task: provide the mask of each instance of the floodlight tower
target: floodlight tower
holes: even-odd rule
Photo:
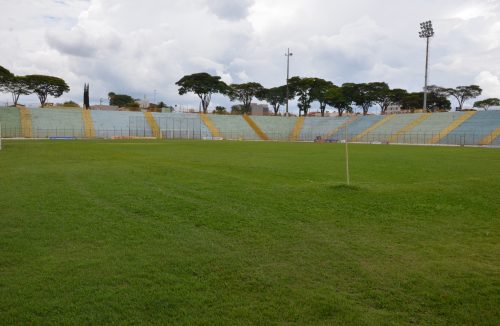
[[[293,56],[293,53],[290,53],[290,49],[288,47],[287,52],[285,55],[287,58],[287,68],[286,87],[286,112],[285,116],[288,117],[289,115],[288,106],[289,108],[289,68],[290,56]]]
[[[426,56],[425,75],[424,96],[423,110],[426,111],[427,107],[427,96],[428,72],[429,50],[429,46],[430,38],[434,36],[434,32],[433,28],[432,23],[431,21],[427,21],[420,24],[421,30],[419,33],[419,37],[421,38],[425,38],[426,40]]]

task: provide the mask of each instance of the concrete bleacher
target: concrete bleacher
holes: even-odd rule
[[[84,128],[81,110],[79,109],[49,109],[41,108],[39,109],[29,109],[31,113],[32,127],[32,136],[35,138],[60,137],[82,137],[84,134]]]
[[[385,117],[378,115],[368,115],[366,116],[360,116],[355,120],[347,126],[348,139],[351,140],[358,135],[362,133],[373,125]],[[337,132],[333,134],[330,138],[340,140],[345,140],[345,127],[340,127]]]
[[[399,136],[397,140],[398,143],[417,144],[428,144],[434,136],[438,135],[438,134],[464,113],[462,112],[441,112],[437,113],[433,113],[425,120],[413,128],[409,130],[405,133]]]
[[[3,137],[21,137],[22,135],[21,125],[20,114],[18,109],[14,107],[0,107],[0,113],[1,135]]]
[[[496,137],[492,142],[491,145],[496,146],[500,146],[500,136]]]
[[[481,111],[474,114],[474,115],[448,134],[447,136],[442,138],[439,142],[441,144],[451,144],[472,145],[476,145],[480,143],[482,139],[487,136],[500,125],[500,111]]]
[[[152,115],[157,123],[162,135],[162,138],[166,138],[201,139],[212,136],[208,128],[201,120],[199,114],[177,113],[153,113]]]
[[[292,132],[296,122],[298,118],[294,117],[285,117],[263,116],[251,116],[251,118],[266,135],[272,140],[288,140]]]
[[[129,136],[146,137],[151,137],[152,133],[151,129],[142,112],[116,111],[106,111],[92,110],[91,114],[96,136],[98,138],[127,137]]]
[[[94,133],[86,136],[85,124],[94,130],[97,138],[126,137],[130,136],[193,139],[200,139],[213,136],[212,132],[226,139],[258,140],[262,139],[281,140],[290,140],[291,135],[302,141],[312,141],[318,136],[342,141],[345,137],[345,124],[349,122],[348,128],[349,140],[357,142],[382,142],[416,144],[483,145],[493,145],[500,146],[499,130],[500,126],[500,111],[460,112],[404,114],[391,116],[383,116],[375,115],[333,118],[327,117],[308,117],[303,120],[294,117],[250,116],[247,122],[241,115],[203,115],[187,113],[152,113],[121,111],[101,111],[97,110],[85,111],[78,109],[21,109],[11,108],[0,108],[0,122],[2,126],[2,137],[28,137],[43,138],[56,136],[61,137],[94,137]]]
[[[210,115],[210,119],[219,130],[221,135],[225,139],[235,139],[256,140],[261,139],[255,132],[248,124],[241,115],[217,115],[213,114],[215,115]]]
[[[330,133],[332,130],[341,126],[350,118],[346,117],[333,117],[335,118],[327,117],[306,117],[298,140],[309,141],[313,140],[318,136],[322,137]]]
[[[387,142],[393,138],[397,138],[397,133],[404,128],[409,124],[420,118],[422,116],[421,112],[416,114],[400,114],[392,116],[390,120],[383,124],[381,126],[370,131],[366,136],[367,141],[372,142]]]

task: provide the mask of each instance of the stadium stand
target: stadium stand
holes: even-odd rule
[[[374,142],[387,142],[394,136],[395,136],[403,129],[408,125],[421,117],[422,114],[396,114],[394,115],[388,115],[385,119],[381,120],[382,123],[370,130],[366,135],[362,136],[363,141]]]
[[[221,137],[225,139],[268,140],[289,140],[312,141],[319,136],[324,140],[344,140],[346,124],[350,142],[378,142],[420,144],[479,145],[500,145],[500,111],[477,112],[473,111],[457,112],[404,114],[385,116],[374,115],[362,116],[346,116],[339,118],[321,117],[290,117],[218,115],[204,115],[189,113],[159,113],[120,111],[109,111],[70,109],[42,109],[14,108],[0,108],[0,121],[2,125],[2,137],[28,137],[45,138],[49,137],[100,138],[140,137],[200,139]]]
[[[131,137],[152,137],[152,132],[142,112],[101,111],[97,110],[92,110],[91,113],[95,131],[96,138]]]
[[[396,133],[392,134],[390,138],[386,140],[389,143],[398,143],[401,136],[404,135],[410,130],[414,128],[420,124],[424,121],[428,119],[431,115],[430,113],[421,113],[420,116],[414,119],[398,131]]]
[[[240,139],[255,140],[259,140],[260,138],[255,132],[248,124],[241,115],[235,116],[237,115],[211,115],[210,119],[216,127],[220,132],[221,136],[225,139]]]
[[[251,117],[245,114],[243,116],[244,119],[253,130],[259,137],[262,140],[269,140],[269,138],[261,128],[253,121]]]
[[[152,135],[156,138],[161,138],[161,134],[160,129],[157,122],[156,121],[151,112],[144,112],[144,116],[152,132]]]
[[[272,140],[289,140],[293,131],[297,118],[295,117],[285,117],[263,116],[252,116],[253,121],[257,124],[264,133]]]
[[[152,115],[156,121],[161,132],[161,137],[164,138],[202,139],[208,137],[218,137],[218,135],[211,132],[208,124],[212,123],[209,121],[205,123],[203,119],[208,118],[203,115],[183,113],[152,113]],[[216,128],[211,125],[210,127]]]
[[[441,131],[431,139],[429,143],[431,144],[435,144],[445,137],[451,132],[454,130],[476,113],[477,112],[470,111],[472,112],[465,112],[451,123],[451,124]]]
[[[290,141],[297,141],[300,135],[302,127],[305,121],[305,119],[302,115],[301,117],[298,117],[293,128],[292,133],[290,137]]]
[[[351,141],[363,133],[372,126],[380,121],[385,117],[377,115],[369,115],[367,116],[361,116],[348,125],[347,130],[348,135],[348,139]],[[338,130],[336,134],[331,137],[336,139],[345,140],[345,125]]]
[[[82,110],[82,117],[84,125],[84,134],[86,138],[95,138],[95,129],[90,110]]]
[[[6,107],[4,108],[0,108],[0,120],[2,132],[1,135],[3,137],[22,137],[21,121],[20,112],[18,108],[12,107]]]
[[[299,140],[307,141],[311,141],[316,139],[316,137],[323,137],[331,132],[335,128],[340,126],[350,119],[347,117],[338,117],[334,118],[326,117],[306,117],[300,133]]]
[[[353,140],[353,138],[362,133],[369,128],[374,124],[383,119],[383,116],[373,115],[369,115],[367,116],[359,116],[351,117],[352,123],[347,124],[347,131],[349,140]],[[345,140],[345,133],[346,125],[340,127],[336,132],[331,133],[331,139]]]
[[[489,145],[495,143],[495,140],[499,138],[500,138],[500,126],[484,137],[480,142],[479,144],[482,145]]]
[[[500,146],[500,136],[496,137],[491,143],[491,145],[496,146]]]
[[[464,113],[462,112],[451,112],[449,113],[435,113],[429,114],[429,117],[420,123],[399,136],[395,142],[399,143],[416,144],[426,144],[430,142],[441,130],[443,130]]]
[[[439,141],[440,144],[476,145],[480,143],[483,139],[492,133],[496,128],[500,126],[500,111],[485,111],[477,112],[471,116]],[[471,113],[470,111],[463,114]]]
[[[32,136],[35,138],[62,137],[84,137],[84,127],[81,110],[77,109],[27,109],[31,112]]]

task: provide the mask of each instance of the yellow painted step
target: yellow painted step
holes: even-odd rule
[[[161,137],[161,133],[158,124],[154,118],[151,112],[144,112],[144,115],[147,122],[152,132],[153,137],[160,139]]]
[[[95,138],[95,131],[91,114],[90,110],[83,109],[82,111],[82,115],[84,126],[84,134],[86,138]]]
[[[269,138],[265,133],[248,115],[244,114],[243,117],[244,119],[248,124],[254,131],[259,137],[262,140],[269,140]]]
[[[209,130],[213,138],[214,137],[221,137],[219,129],[218,129],[210,118],[205,114],[200,114],[200,117],[201,119],[205,124]]]
[[[490,145],[496,138],[500,136],[500,127],[498,127],[492,132],[481,140],[479,144],[482,145]]]
[[[299,138],[302,126],[303,126],[305,119],[305,117],[301,116],[302,117],[298,117],[295,124],[291,134],[290,136],[290,140],[293,141],[297,141]]]
[[[429,144],[435,144],[445,137],[451,132],[457,128],[462,124],[473,116],[476,112],[477,111],[468,111],[463,114],[452,122],[452,123],[442,130],[429,141]]]
[[[400,136],[406,133],[414,128],[421,123],[429,118],[431,114],[429,113],[423,113],[419,118],[415,119],[398,131],[392,136],[387,140],[387,142],[392,143],[397,141]]]
[[[324,139],[328,139],[334,135],[341,129],[345,128],[357,119],[357,116],[353,116],[353,117],[345,122],[339,126],[331,130],[323,137]]]
[[[351,141],[352,142],[357,142],[374,130],[378,128],[386,123],[391,120],[395,118],[395,115],[387,115],[382,119],[371,126],[365,130],[361,133],[354,137]]]
[[[31,111],[27,108],[19,108],[21,121],[21,128],[22,136],[26,138],[32,138],[32,120]]]

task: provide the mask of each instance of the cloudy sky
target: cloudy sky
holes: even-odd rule
[[[0,64],[18,75],[38,73],[59,76],[66,80],[72,89],[58,101],[74,100],[81,103],[84,82],[91,84],[91,102],[98,102],[110,91],[129,94],[137,98],[147,97],[152,100],[156,89],[156,99],[171,104],[198,106],[195,96],[178,96],[175,82],[184,75],[204,71],[220,75],[228,83],[258,81],[267,87],[283,85],[286,78],[286,59],[284,55],[288,46],[294,54],[291,60],[291,74],[329,79],[335,83],[385,81],[391,86],[416,91],[422,88],[425,56],[425,41],[418,38],[419,23],[431,18],[437,32],[431,43],[430,83],[449,87],[477,83],[484,89],[484,96],[500,97],[500,0],[216,0],[0,0],[2,16],[0,20]],[[224,97],[215,96],[212,105],[230,105]],[[36,104],[36,98],[25,97],[20,102]],[[0,94],[2,103],[10,99],[8,95]]]

